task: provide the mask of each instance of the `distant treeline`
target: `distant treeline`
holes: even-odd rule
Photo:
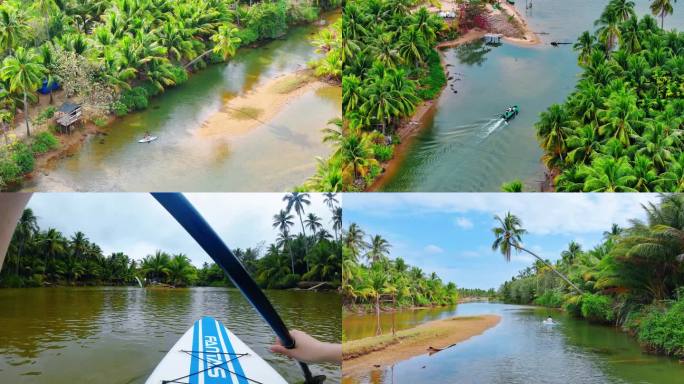
[[[100,246],[90,241],[84,232],[78,231],[69,237],[55,228],[41,229],[34,211],[29,208],[24,211],[13,236],[0,275],[0,287],[34,287],[46,285],[137,285],[137,278],[146,283],[158,283],[176,286],[229,286],[230,283],[219,266],[213,263],[206,263],[200,268],[195,267],[185,254],[171,254],[160,250],[140,260],[136,260],[121,252],[104,255]],[[325,202],[332,212],[333,220],[326,224],[314,212],[305,212],[310,203],[308,193],[290,193],[283,198],[287,206],[273,217],[273,228],[278,231],[278,237],[273,244],[243,249],[237,248],[232,250],[261,287],[277,289],[295,287],[299,281],[327,281],[333,286],[339,285],[341,273],[341,242],[339,238],[342,211],[335,194],[326,194]],[[293,228],[299,227],[299,233],[293,233]]]

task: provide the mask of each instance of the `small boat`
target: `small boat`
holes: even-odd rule
[[[148,143],[153,141],[157,139],[159,137],[153,136],[148,136],[143,138],[137,141],[140,143]]]
[[[520,110],[518,106],[517,105],[513,105],[505,110],[504,113],[501,114],[501,118],[507,121],[511,120],[513,118],[518,114]]]
[[[553,321],[544,320],[543,322],[542,320],[542,324],[547,325],[556,325],[557,323]]]
[[[193,326],[179,339],[157,366],[147,380],[145,384],[182,383],[237,383],[242,384],[255,383],[288,384],[280,374],[221,323],[212,317],[205,317],[195,322]]]
[[[515,5],[515,1],[513,0],[507,0],[508,3],[512,5]]]

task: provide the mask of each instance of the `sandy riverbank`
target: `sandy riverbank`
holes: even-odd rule
[[[287,105],[304,94],[330,85],[316,78],[310,70],[302,70],[297,72],[277,77],[249,92],[226,101],[219,111],[210,116],[195,132],[198,136],[207,137],[218,135],[226,135],[231,136],[244,134],[261,125],[266,124]]]
[[[516,7],[502,0],[498,2],[508,15],[511,15],[519,27],[515,27],[507,21],[508,17],[501,11],[487,5],[488,14],[492,23],[490,30],[472,29],[455,39],[438,43],[435,48],[439,54],[444,73],[449,77],[449,71],[441,50],[455,47],[475,41],[483,38],[486,33],[494,32],[504,34],[504,40],[517,45],[532,46],[542,42],[536,33],[531,30],[523,16],[518,12]],[[402,162],[412,141],[424,128],[428,126],[436,111],[435,106],[439,96],[432,100],[425,101],[417,107],[415,113],[409,118],[400,124],[395,133],[400,139],[400,144],[395,146],[394,155],[390,160],[381,164],[384,171],[365,190],[371,192],[379,191],[392,176],[399,170],[399,166]],[[442,9],[457,9],[456,4],[452,1],[442,2]],[[506,34],[507,29],[500,26],[507,23],[512,25],[515,32]],[[441,95],[446,85],[439,91]],[[427,8],[433,12],[438,10]]]
[[[343,376],[353,376],[396,363],[412,357],[428,353],[436,353],[440,350],[476,336],[497,325],[501,318],[496,315],[482,315],[480,316],[455,317],[449,319],[432,321],[413,328],[397,332],[395,338],[390,334],[350,341],[343,344]]]

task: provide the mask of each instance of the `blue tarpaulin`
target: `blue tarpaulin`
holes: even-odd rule
[[[42,94],[48,94],[52,91],[54,91],[60,89],[60,85],[56,82],[53,81],[49,87],[48,81],[47,79],[43,81],[42,85],[43,86],[37,90]]]

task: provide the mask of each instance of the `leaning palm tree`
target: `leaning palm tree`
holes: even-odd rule
[[[664,28],[664,16],[673,14],[673,8],[671,0],[653,0],[650,6],[651,11],[654,16],[659,16],[661,19],[661,29]]]
[[[185,65],[184,68],[188,68],[210,53],[215,53],[220,54],[223,58],[225,60],[234,55],[241,42],[240,38],[236,36],[239,30],[231,24],[220,25],[218,32],[212,35],[211,39],[215,44],[211,49],[207,50]]]
[[[522,236],[528,232],[521,227],[522,223],[518,217],[508,212],[503,218],[495,214],[495,219],[500,225],[491,229],[495,236],[495,240],[492,245],[492,250],[501,252],[507,262],[510,262],[512,250],[515,250],[516,252],[523,251],[531,255],[543,263],[572,287],[579,293],[582,294],[582,290],[573,283],[564,275],[558,271],[546,261],[537,255],[522,246]]]
[[[8,80],[9,84],[9,92],[23,94],[24,115],[27,133],[30,137],[28,98],[28,95],[33,93],[35,89],[39,87],[46,71],[44,66],[40,62],[40,58],[31,50],[27,50],[23,47],[19,47],[12,56],[6,57],[0,70],[0,78]]]

